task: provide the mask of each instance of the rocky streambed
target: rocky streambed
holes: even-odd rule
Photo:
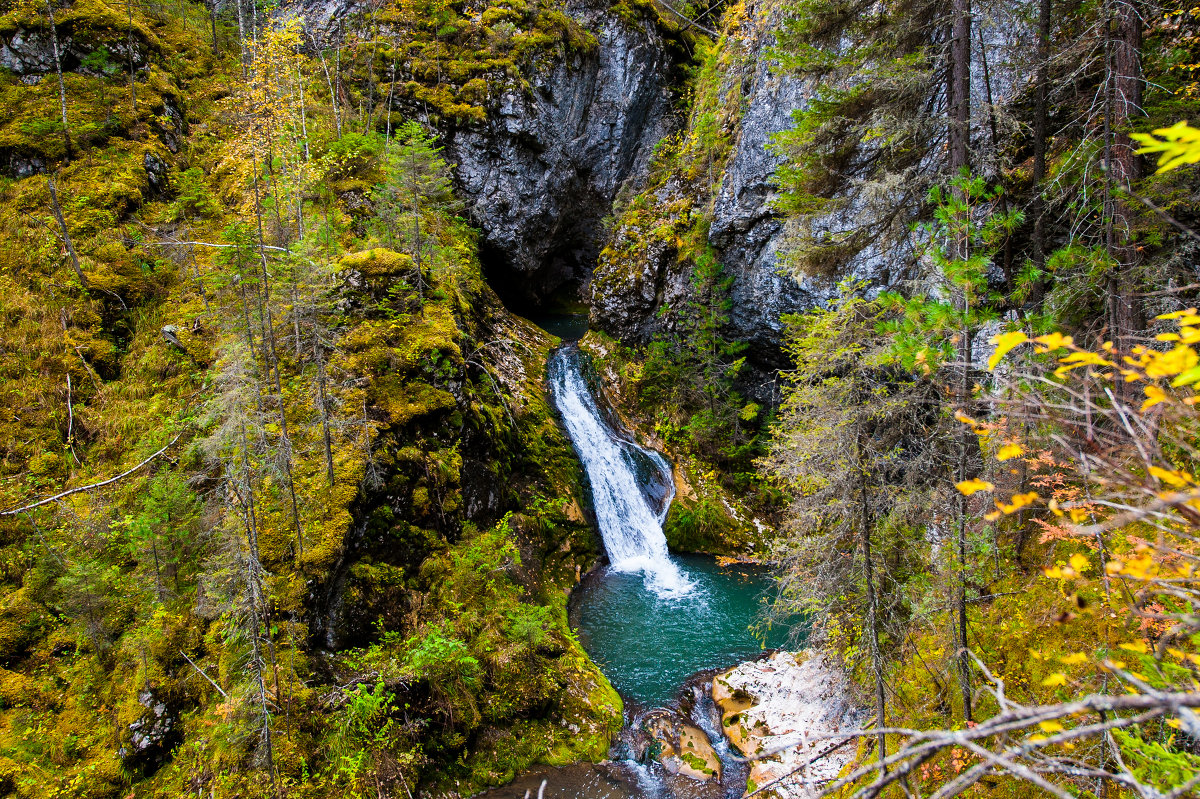
[[[777,799],[800,799],[814,795],[856,757],[858,739],[842,736],[861,727],[869,714],[853,704],[845,677],[818,653],[779,651],[723,671],[699,673],[684,685],[677,698],[666,706],[647,710],[633,705],[627,709],[627,722],[607,761],[533,770],[483,796],[491,799],[603,799],[736,799],[758,790]]]

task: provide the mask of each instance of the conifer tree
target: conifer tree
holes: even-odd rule
[[[429,256],[434,242],[429,230],[422,227],[423,219],[432,219],[456,207],[450,179],[451,167],[442,157],[442,149],[420,123],[410,119],[396,129],[396,144],[386,155],[386,181],[375,190],[376,211],[384,240],[393,248],[407,250],[414,262],[419,296],[424,299]]]

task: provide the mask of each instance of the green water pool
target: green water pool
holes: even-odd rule
[[[699,671],[732,666],[766,649],[802,645],[802,625],[764,627],[760,623],[764,600],[772,586],[765,568],[742,564],[720,567],[713,558],[704,556],[672,556],[693,587],[685,595],[665,597],[647,588],[642,574],[603,571],[587,578],[573,594],[571,619],[582,644],[622,696],[650,707],[664,705],[675,697],[685,680]]]

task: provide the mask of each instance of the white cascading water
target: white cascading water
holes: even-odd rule
[[[585,468],[590,485],[596,518],[612,569],[623,572],[643,572],[648,588],[665,597],[681,596],[693,586],[670,558],[662,525],[675,490],[670,467],[660,454],[642,447],[606,420],[588,386],[580,367],[580,354],[574,346],[559,348],[552,356],[548,368],[554,402],[561,415],[569,436]],[[638,472],[655,471],[640,478]],[[656,487],[663,496],[654,497]],[[652,507],[661,500],[661,508]]]

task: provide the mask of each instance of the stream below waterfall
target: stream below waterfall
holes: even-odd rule
[[[743,795],[747,771],[745,763],[734,756],[720,729],[719,714],[711,699],[711,674],[786,643],[789,630],[777,628],[767,631],[763,641],[752,631],[770,584],[764,568],[743,564],[720,566],[713,557],[669,554],[662,526],[675,493],[673,469],[661,454],[639,444],[616,416],[590,372],[590,362],[574,343],[555,349],[547,366],[553,401],[585,471],[586,485],[609,563],[591,572],[572,595],[569,618],[583,645],[626,702],[626,726],[607,763],[537,769],[519,776],[512,784],[487,792],[492,799],[531,797],[544,790],[543,799],[724,799]],[[648,754],[647,724],[663,713],[705,731],[722,765],[722,779],[702,782],[669,773]],[[579,338],[587,327],[569,318],[538,321],[543,327],[570,340]]]

